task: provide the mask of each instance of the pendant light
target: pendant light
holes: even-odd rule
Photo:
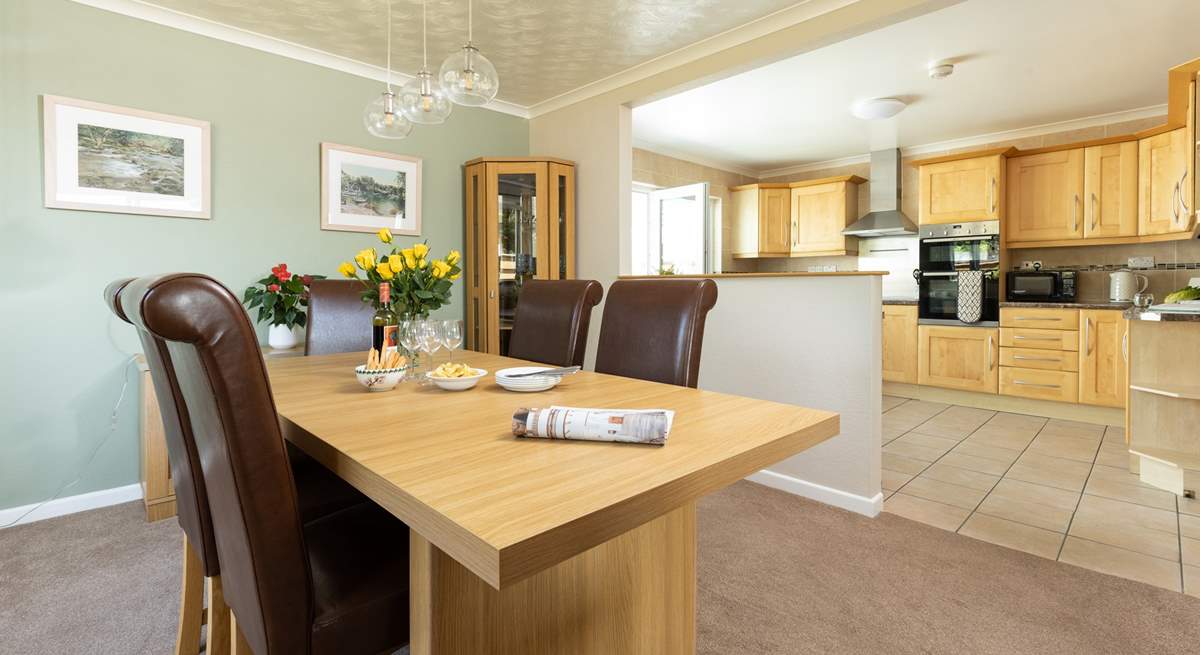
[[[467,106],[483,106],[495,98],[499,88],[499,78],[494,66],[473,44],[473,0],[468,0],[468,40],[461,50],[452,54],[442,63],[439,74],[441,85],[450,99],[457,104]]]
[[[403,139],[412,132],[412,122],[401,112],[399,97],[392,89],[391,80],[391,62],[392,0],[387,0],[387,48],[386,63],[387,67],[385,91],[368,103],[364,111],[363,120],[368,132],[377,137],[391,139]]]
[[[451,112],[453,104],[428,69],[426,40],[426,0],[422,1],[422,33],[423,65],[415,78],[404,85],[399,94],[400,107],[405,116],[414,123],[431,125],[442,124]]]

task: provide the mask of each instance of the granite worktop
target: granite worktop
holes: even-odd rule
[[[1160,322],[1193,322],[1200,323],[1200,313],[1161,312],[1149,310],[1141,310],[1134,308],[1129,308],[1122,314],[1126,319],[1133,320]]]
[[[1131,308],[1132,303],[1126,302],[1095,301],[1091,302],[1019,302],[1001,301],[1000,308],[1055,308],[1059,309],[1124,310]]]
[[[920,302],[914,298],[885,298],[882,299],[882,305],[898,305],[915,306]]]

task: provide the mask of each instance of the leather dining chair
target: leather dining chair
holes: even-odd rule
[[[717,301],[717,284],[710,279],[663,279],[659,280],[619,280],[610,286],[604,310],[595,365],[596,372],[696,388],[698,376],[706,316]]]
[[[559,366],[583,365],[592,310],[601,301],[603,289],[599,282],[591,280],[529,280],[524,283],[517,305],[507,356]]]
[[[200,652],[201,624],[207,624],[206,653],[221,655],[230,651],[229,611],[225,604],[219,563],[206,488],[188,410],[174,372],[166,342],[138,326],[138,333],[158,400],[172,482],[175,490],[177,519],[184,534],[183,574],[179,617],[174,653],[191,655]],[[297,486],[297,497],[302,517],[308,522],[348,507],[371,501],[311,458],[288,444],[288,458]],[[105,289],[104,297],[111,310],[120,319],[132,324],[122,305],[122,293],[133,278],[116,280]],[[206,585],[209,602],[207,613],[203,606]]]
[[[315,355],[356,351],[365,351],[372,347],[372,318],[375,310],[360,299],[364,288],[358,280],[326,280],[312,280],[309,289],[305,351],[305,355]]]

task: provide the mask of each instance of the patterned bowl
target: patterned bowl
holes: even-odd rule
[[[357,381],[369,391],[388,391],[394,389],[405,377],[407,369],[403,368],[388,369],[367,371],[365,365],[359,365],[355,370]]]

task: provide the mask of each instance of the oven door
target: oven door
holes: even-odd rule
[[[958,319],[958,286],[957,273],[940,272],[922,273],[918,280],[919,292],[918,317],[921,324],[929,324],[995,326],[999,325],[999,278],[993,270],[984,277],[982,310],[980,319],[977,323],[967,324]]]
[[[935,238],[925,238],[920,241],[920,269],[923,274],[952,273],[960,270],[999,269],[999,237],[995,235],[981,235]]]

